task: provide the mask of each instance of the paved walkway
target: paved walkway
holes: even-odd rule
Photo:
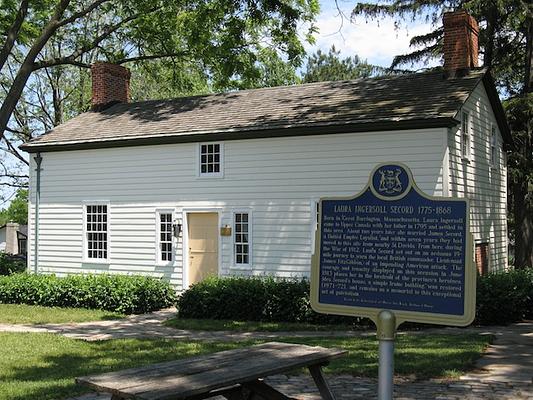
[[[475,370],[456,381],[430,380],[419,381],[402,378],[397,379],[395,383],[395,400],[486,400],[533,400],[533,321],[504,327],[472,328],[465,329],[455,328],[441,328],[429,330],[441,333],[456,334],[467,332],[475,332],[495,335],[495,340],[484,355],[478,362]],[[145,315],[133,316],[123,320],[71,324],[17,325],[0,324],[0,331],[19,332],[44,332],[60,334],[74,338],[86,340],[103,340],[117,338],[162,338],[196,340],[239,340],[255,338],[268,339],[284,336],[305,336],[309,337],[374,335],[374,332],[282,332],[268,333],[204,332],[181,330],[165,327],[160,323],[173,315],[175,310],[171,309]],[[338,399],[376,399],[376,380],[345,375],[335,375],[328,378],[334,392]],[[319,400],[320,398],[309,375],[290,376],[278,375],[267,378],[269,382],[287,394],[303,400]],[[91,393],[71,400],[109,400],[110,396]],[[428,334],[428,329],[419,333]],[[407,334],[418,334],[418,332],[410,332]]]

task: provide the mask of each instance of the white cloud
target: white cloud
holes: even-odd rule
[[[432,30],[431,24],[419,20],[397,29],[394,24],[394,20],[390,18],[382,18],[378,21],[374,20],[365,21],[361,16],[353,23],[345,18],[343,23],[335,7],[326,8],[323,3],[323,10],[317,18],[316,24],[320,32],[315,35],[316,41],[314,45],[307,44],[306,50],[309,54],[318,50],[327,51],[333,44],[343,57],[352,56],[356,53],[361,59],[366,59],[369,63],[389,67],[395,55],[405,54],[415,49],[409,47],[409,41],[413,36],[428,33]],[[414,66],[418,68],[438,65],[438,61],[434,61],[429,65]],[[345,14],[350,16],[350,10],[346,9]]]

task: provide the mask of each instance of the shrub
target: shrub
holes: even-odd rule
[[[481,325],[502,325],[527,319],[533,318],[533,269],[523,269],[519,270],[511,270],[507,272],[496,272],[484,276],[478,277],[477,288],[476,321],[474,322]]]
[[[238,320],[261,321],[262,319],[263,308],[266,300],[266,293],[263,283],[260,279],[239,277],[231,278],[221,278],[211,277],[192,286],[179,297],[178,302],[180,316],[184,318],[237,319]]]
[[[177,304],[179,318],[222,319],[249,321],[276,322],[308,322],[325,324],[333,323],[353,324],[359,320],[355,318],[318,314],[311,309],[309,298],[310,287],[308,280],[278,280],[273,278],[241,277],[231,277],[219,278],[213,277],[193,285],[179,296]]]
[[[321,314],[313,311],[310,306],[309,296],[310,286],[308,280],[278,280],[270,278],[227,277],[229,278],[211,278],[192,286],[180,296],[177,303],[179,317],[184,318],[201,318],[275,322],[302,322],[320,324],[342,324],[357,327],[375,327],[369,319]],[[494,273],[478,278],[477,291],[476,319],[474,323],[480,325],[494,325],[505,324],[533,318],[533,269]],[[404,328],[420,328],[423,324],[404,324]]]
[[[14,273],[24,272],[26,269],[26,260],[22,258],[15,256],[10,255],[0,251],[0,275],[10,275]]]
[[[72,275],[62,278],[51,275],[40,275],[23,273],[0,277],[0,303],[24,304],[49,306],[87,308],[94,309],[100,309],[128,314],[149,312],[173,305],[175,301],[175,292],[168,282],[149,277],[118,275]]]

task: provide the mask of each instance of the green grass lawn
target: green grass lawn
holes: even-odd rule
[[[45,307],[39,306],[12,304],[0,304],[0,323],[19,324],[35,324],[58,323],[86,322],[90,321],[116,319],[125,317],[125,315],[108,311],[73,308]]]
[[[225,320],[199,319],[187,319],[175,317],[164,322],[164,325],[178,329],[213,331],[227,331],[258,332],[265,331],[263,332],[316,331],[348,331],[354,328],[350,325],[323,325],[304,323],[272,322],[241,321]]]
[[[123,339],[97,342],[86,342],[50,334],[14,333],[0,333],[0,400],[43,399],[58,400],[88,391],[74,385],[74,377],[106,372],[217,351],[250,345],[262,341],[249,341],[229,343],[188,342],[184,341]],[[470,368],[488,343],[489,337],[472,334],[462,335],[403,335],[398,338],[395,363],[396,373],[403,375],[414,375],[419,378],[440,377],[454,377]],[[329,373],[347,373],[359,376],[377,377],[377,341],[373,338],[282,338],[278,341],[343,348],[349,351],[348,356],[334,361],[325,370]]]

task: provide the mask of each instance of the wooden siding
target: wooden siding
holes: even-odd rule
[[[220,273],[225,274],[272,274],[282,277],[309,276],[311,249],[316,218],[314,202],[322,196],[348,196],[359,192],[367,182],[371,169],[380,161],[402,161],[412,169],[418,185],[430,195],[442,195],[444,158],[446,153],[446,129],[365,133],[231,141],[224,142],[224,178],[197,177],[197,144],[181,144],[64,152],[43,153],[39,248],[39,272],[62,274],[85,272],[141,273],[168,278],[178,288],[185,286],[183,270],[183,233],[176,245],[176,260],[173,266],[158,266],[156,260],[156,209],[175,209],[175,218],[186,224],[183,210],[201,209],[218,211],[221,225],[232,225],[232,211],[250,209],[253,216],[253,241],[251,266],[234,266],[231,237],[220,237]],[[92,201],[109,201],[109,240],[110,264],[82,263],[83,235],[83,204]],[[32,165],[31,220],[33,221],[35,198],[35,174]],[[30,248],[34,247],[33,241],[34,225],[30,222]],[[30,258],[30,271],[34,263]]]
[[[496,120],[483,85],[479,84],[465,104],[460,112],[465,111],[469,113],[471,131],[470,150],[470,160],[463,159],[461,152],[461,128],[451,129],[448,136],[449,158],[449,195],[459,197],[468,197],[471,201],[471,227],[476,242],[489,242],[490,251],[489,270],[493,271],[507,268],[507,178],[506,155],[503,149],[503,140],[499,131]],[[496,128],[498,141],[497,152],[497,164],[493,168],[490,164],[491,148],[491,124]]]

